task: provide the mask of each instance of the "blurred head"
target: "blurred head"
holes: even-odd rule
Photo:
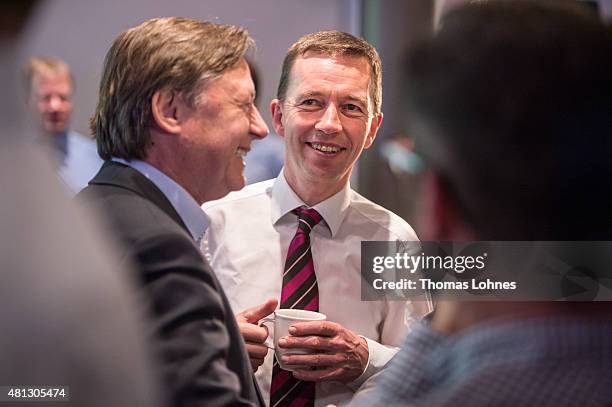
[[[349,34],[335,31],[323,31],[303,37],[290,48],[284,60],[277,97],[271,105],[275,129],[279,135],[285,137],[286,152],[284,173],[289,183],[302,199],[306,199],[305,195],[313,195],[313,189],[320,191],[314,200],[306,203],[313,204],[330,196],[346,185],[355,162],[363,150],[371,145],[382,121],[381,104],[381,63],[376,49],[365,41]]]
[[[417,47],[409,57],[407,78],[411,92],[407,93],[410,132],[416,139],[416,147],[426,158],[432,170],[428,179],[430,225],[436,225],[427,238],[454,238],[445,234],[445,225],[457,224],[458,220],[482,240],[608,240],[612,226],[608,212],[612,202],[612,139],[610,135],[612,115],[610,96],[612,92],[612,39],[609,28],[604,27],[592,14],[571,3],[523,1],[490,1],[469,4],[451,12],[442,20],[442,28],[436,36]]]
[[[69,67],[65,62],[57,59],[36,57],[29,60],[24,69],[24,82],[28,104],[36,121],[40,126],[45,134],[52,136],[65,133],[68,129],[73,107],[72,103],[73,83]]]
[[[115,40],[106,56],[96,111],[91,121],[91,128],[97,139],[99,153],[105,159],[112,157],[148,160],[184,187],[199,201],[220,198],[231,190],[238,189],[244,185],[242,156],[249,150],[252,137],[265,137],[267,128],[253,103],[255,91],[244,56],[254,42],[243,28],[175,17],[149,20],[123,33]]]

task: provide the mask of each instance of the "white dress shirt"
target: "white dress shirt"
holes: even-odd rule
[[[161,171],[146,162],[134,159],[129,161],[119,158],[113,157],[112,161],[118,162],[129,166],[139,172],[156,185],[172,205],[186,226],[196,242],[200,244],[203,236],[210,222],[208,217],[201,209],[201,208],[192,196],[180,185]]]
[[[340,324],[365,338],[369,348],[369,362],[363,374],[352,383],[318,382],[316,388],[316,405],[341,404],[350,400],[354,392],[367,378],[381,370],[394,355],[404,339],[408,328],[430,310],[429,301],[361,301],[360,246],[363,240],[394,241],[415,241],[417,237],[412,228],[398,216],[366,199],[351,189],[348,184],[343,190],[313,207],[323,216],[323,221],[314,227],[310,235],[314,266],[319,288],[319,309],[329,320]],[[290,211],[296,208],[305,205],[288,185],[282,171],[278,178],[250,185],[220,200],[204,203],[203,208],[210,218],[210,226],[205,235],[203,249],[228,297],[235,313],[260,304],[271,297],[280,298],[284,264],[289,245],[296,232],[297,216]],[[256,374],[265,399],[269,401],[273,355],[269,351],[265,361]]]

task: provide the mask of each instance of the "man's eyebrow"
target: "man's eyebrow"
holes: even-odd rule
[[[318,91],[314,91],[308,90],[298,95],[299,98],[305,98],[315,96],[319,96],[323,95],[323,93]]]
[[[249,93],[247,98],[249,103],[254,103],[256,99],[256,91],[254,91]]]
[[[350,94],[346,96],[346,100],[353,100],[363,104],[367,106],[368,102],[368,101],[367,97],[360,96],[352,94]]]
[[[244,103],[253,103],[255,99],[256,95],[256,91],[250,92],[240,92],[234,93],[233,97],[235,101],[241,104]]]

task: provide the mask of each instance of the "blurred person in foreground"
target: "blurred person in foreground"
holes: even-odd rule
[[[159,386],[152,376],[147,344],[140,328],[142,322],[135,307],[133,286],[125,274],[127,264],[120,268],[113,264],[114,253],[91,221],[91,214],[69,201],[53,172],[49,159],[28,142],[25,108],[19,102],[19,68],[15,62],[22,45],[21,28],[35,2],[23,1],[18,3],[4,2],[0,7],[0,84],[4,95],[0,104],[0,189],[2,193],[0,209],[0,386],[0,406],[29,405],[23,397],[9,396],[10,389],[32,386],[40,397],[41,389],[67,387],[63,397],[57,392],[56,401],[71,401],[54,403],[47,397],[46,403],[55,405],[149,407],[164,405]]]
[[[74,81],[69,67],[65,62],[58,59],[35,57],[30,59],[23,70],[24,82],[28,107],[38,127],[40,136],[38,141],[50,152],[58,171],[59,177],[73,194],[78,193],[99,170],[103,162],[98,155],[95,142],[69,129],[73,107],[72,100],[74,88]]]
[[[492,1],[472,3],[452,11],[442,20],[442,29],[435,37],[418,46],[410,56],[407,71],[409,128],[429,167],[424,180],[424,237],[431,240],[611,240],[612,221],[608,213],[612,203],[612,171],[611,106],[612,38],[610,29],[575,4],[562,2]],[[371,381],[371,387],[355,398],[351,406],[612,406],[612,306],[608,303],[520,302],[461,302],[441,301],[430,324],[424,323],[412,332],[386,371]]]
[[[273,406],[323,405],[348,401],[365,380],[382,369],[396,352],[410,326],[429,311],[429,301],[361,301],[361,242],[365,240],[416,241],[417,237],[410,225],[393,213],[361,196],[351,188],[349,181],[352,170],[362,151],[372,145],[382,121],[382,90],[381,61],[374,47],[362,39],[337,31],[322,31],[304,36],[291,46],[284,59],[277,98],[270,103],[275,130],[285,141],[285,167],[277,178],[252,185],[219,201],[203,205],[212,222],[203,245],[235,311],[247,310],[237,316],[257,377],[267,401]],[[308,348],[313,354],[286,356],[286,363],[303,366],[294,372],[281,369],[264,342],[269,337],[266,328],[257,325],[258,321],[274,310],[278,300],[280,307],[319,311],[327,316],[327,321],[295,324],[288,337],[280,340],[280,346],[289,349]]]
[[[100,171],[78,197],[105,214],[122,250],[122,255],[135,263],[149,313],[153,321],[151,336],[168,390],[175,405],[235,406],[258,405],[261,400],[241,335],[223,291],[207,262],[202,258],[198,244],[210,221],[199,207],[203,202],[221,197],[245,186],[243,157],[249,151],[252,139],[265,137],[268,130],[254,104],[255,90],[244,55],[254,42],[243,28],[175,17],[149,20],[122,33],[113,43],[105,59],[97,107],[91,122],[101,156],[107,160]]]

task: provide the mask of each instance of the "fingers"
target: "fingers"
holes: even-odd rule
[[[308,381],[335,381],[347,383],[352,381],[361,375],[361,372],[353,366],[341,364],[334,366],[329,366],[325,368],[306,369],[297,369],[293,371],[293,376],[298,379]]]
[[[238,323],[239,328],[245,342],[249,342],[257,344],[261,344],[265,342],[268,336],[268,329],[264,326],[260,326],[248,323]]]
[[[277,299],[271,298],[265,302],[255,307],[250,308],[236,315],[236,319],[241,333],[245,341],[245,342],[262,343],[268,338],[268,330],[266,326],[259,326],[255,324],[260,320],[273,312],[277,305]]]
[[[331,337],[337,335],[343,328],[342,326],[336,323],[328,321],[310,321],[308,322],[303,322],[292,324],[289,329],[289,333],[294,336],[300,336],[313,335],[326,336]]]
[[[242,319],[247,322],[254,324],[258,322],[261,319],[271,314],[276,308],[278,303],[277,299],[273,298],[269,298],[266,302],[257,306],[248,309],[243,311],[236,316],[238,320]]]
[[[312,370],[297,370],[293,371],[293,376],[297,379],[307,381],[325,381],[334,380],[342,375],[341,369],[329,368],[330,369]]]
[[[262,365],[266,356],[268,352],[268,348],[265,345],[247,342],[245,343],[247,352],[248,353],[252,368],[254,372]]]
[[[336,337],[331,338],[322,336],[309,336],[299,337],[290,335],[279,339],[278,343],[279,347],[288,349],[293,348],[298,348],[315,350],[319,351],[342,352],[346,351],[350,349],[350,345],[344,340],[342,338]]]
[[[263,364],[264,360],[265,359],[258,359],[250,358],[250,360],[253,372],[256,372],[259,367]]]
[[[269,349],[264,345],[250,343],[246,343],[246,348],[250,359],[260,359],[263,361],[267,354]]]
[[[294,354],[282,355],[281,360],[282,364],[315,367],[326,367],[337,366],[343,363],[346,363],[348,358],[346,354],[342,353],[327,354],[322,353],[312,354],[300,355]]]
[[[295,324],[289,329],[290,335],[280,338],[278,342],[279,348],[287,349],[287,353],[281,357],[281,362],[290,366],[308,366],[309,369],[300,369],[294,372],[295,377],[302,380],[315,381],[332,381],[349,382],[354,380],[362,374],[369,359],[369,351],[367,341],[339,324],[327,321],[312,322]],[[312,351],[308,354],[291,354],[291,349],[299,349]]]

